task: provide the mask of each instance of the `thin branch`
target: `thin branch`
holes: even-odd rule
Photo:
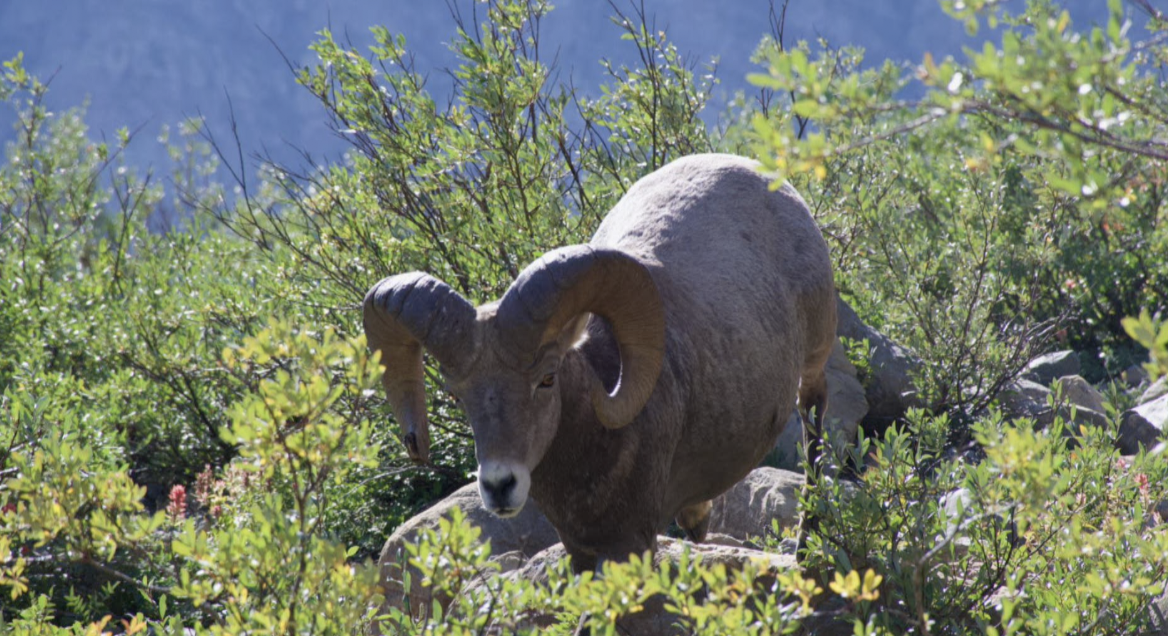
[[[91,567],[116,580],[127,583],[139,588],[144,589],[156,594],[172,594],[174,588],[158,586],[141,581],[122,572],[93,559],[90,554],[86,553],[81,556],[80,562]]]

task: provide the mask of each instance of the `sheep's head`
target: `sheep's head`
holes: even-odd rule
[[[410,457],[419,464],[430,461],[422,355],[423,346],[438,361],[450,390],[460,399],[474,432],[480,489],[485,507],[501,516],[517,515],[527,498],[531,471],[538,465],[558,430],[563,391],[587,391],[598,421],[610,429],[628,425],[649,400],[660,372],[664,349],[664,317],[658,292],[646,267],[621,251],[574,246],[552,251],[526,268],[499,302],[476,309],[444,283],[419,272],[382,279],[366,296],[364,307],[365,328],[371,348],[381,351],[387,397],[403,430],[403,439]],[[565,387],[558,377],[561,361],[578,339],[590,313],[604,317],[610,323],[621,354],[621,378],[611,395],[593,372],[586,386]]]

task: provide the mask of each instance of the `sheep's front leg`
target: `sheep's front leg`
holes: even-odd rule
[[[706,500],[681,509],[674,519],[690,541],[697,543],[705,542],[707,536],[712,508],[712,500]]]
[[[632,555],[640,556],[647,552],[652,554],[657,552],[657,534],[651,526],[647,526],[645,530],[632,537],[627,537],[619,543],[602,546],[589,545],[574,541],[572,537],[561,534],[561,540],[570,558],[570,563],[575,574],[591,571],[599,575],[605,561],[627,562]]]

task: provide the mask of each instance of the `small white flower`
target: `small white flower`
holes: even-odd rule
[[[947,88],[950,93],[955,93],[959,90],[962,85],[963,81],[963,74],[960,72],[956,72],[952,77],[949,83]]]

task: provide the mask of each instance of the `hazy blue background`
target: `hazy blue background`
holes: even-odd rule
[[[23,50],[27,68],[44,79],[52,75],[50,106],[63,109],[89,100],[88,122],[94,134],[112,138],[118,127],[142,128],[129,156],[132,164],[159,163],[166,157],[154,139],[161,127],[201,113],[218,135],[228,134],[228,98],[230,94],[246,150],[253,152],[265,147],[284,160],[293,157],[292,146],[320,156],[335,156],[342,147],[326,129],[321,108],[294,81],[277,48],[297,64],[312,64],[315,56],[306,48],[326,24],[364,46],[370,25],[382,25],[407,37],[409,49],[416,54],[417,68],[430,74],[429,88],[440,97],[447,83],[443,70],[454,64],[447,47],[455,30],[450,8],[444,0],[0,0],[0,58],[8,59]],[[958,53],[971,42],[961,25],[944,14],[936,0],[791,0],[787,14],[787,40],[826,37],[833,45],[855,44],[867,49],[870,62],[890,58],[918,62],[925,50],[937,57]],[[698,64],[719,57],[720,99],[746,86],[745,75],[755,70],[748,57],[768,28],[768,0],[645,0],[646,13]],[[602,76],[598,59],[631,60],[636,51],[609,20],[612,8],[602,0],[561,0],[542,23],[542,50],[546,60],[558,52],[561,75],[570,76],[583,91],[593,93]],[[1106,18],[1106,0],[1072,0],[1066,3],[1079,27],[1101,22]],[[0,142],[12,139],[11,112],[0,112]],[[469,22],[471,2],[455,2]],[[627,0],[617,0],[623,11],[630,8]]]

